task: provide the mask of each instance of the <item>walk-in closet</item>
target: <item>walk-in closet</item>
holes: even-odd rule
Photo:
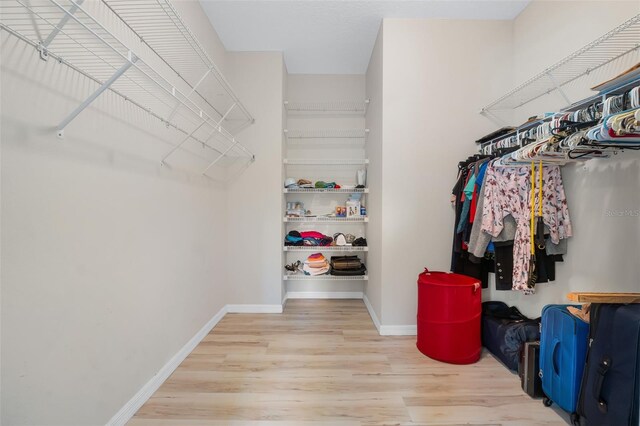
[[[640,3],[636,0],[393,0],[1,0],[0,5],[0,424],[10,426],[224,426],[506,425],[640,426]]]

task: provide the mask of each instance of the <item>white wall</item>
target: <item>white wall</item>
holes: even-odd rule
[[[228,53],[228,71],[230,83],[236,87],[238,95],[256,118],[256,123],[238,136],[256,155],[256,162],[229,185],[228,223],[229,241],[228,254],[230,303],[261,304],[281,304],[281,260],[282,222],[281,211],[282,127],[283,79],[284,67],[282,54],[278,52],[259,53]]]
[[[365,153],[370,160],[370,165],[368,169],[368,185],[376,191],[370,191],[368,198],[368,213],[370,217],[367,232],[367,239],[370,249],[368,256],[368,263],[369,279],[365,286],[365,294],[378,320],[382,314],[382,280],[383,256],[385,252],[382,233],[383,209],[382,177],[383,163],[382,151],[383,141],[383,110],[384,106],[383,91],[384,84],[383,73],[383,50],[384,22],[380,27],[372,53],[366,75],[366,96],[370,101],[366,117],[366,127],[370,130]]]
[[[231,298],[227,295],[228,247],[228,207],[226,190],[195,173],[160,167],[159,159],[182,136],[108,91],[67,128],[65,140],[56,139],[54,127],[97,86],[55,61],[42,62],[33,48],[2,32],[1,104],[2,176],[1,229],[2,425],[103,425]],[[181,13],[219,66],[225,69],[226,53],[196,1],[175,2]],[[84,3],[103,19],[104,6],[97,2]]]
[[[474,151],[474,139],[492,129],[491,124],[477,113],[483,99],[497,97],[504,82],[510,80],[511,23],[506,21],[384,20],[383,46],[383,85],[384,113],[382,125],[382,194],[382,316],[382,325],[399,325],[416,324],[416,278],[423,268],[445,271],[449,269],[454,215],[449,202],[456,175],[458,162]]]
[[[640,249],[640,193],[640,152],[629,151],[606,160],[592,160],[587,163],[563,167],[562,172],[574,230],[574,237],[569,240],[568,252],[563,263],[557,264],[556,282],[537,285],[535,296],[524,296],[516,292],[489,291],[484,297],[496,300],[503,300],[516,305],[527,314],[538,317],[543,306],[550,303],[567,303],[566,293],[573,291],[640,291],[638,256]],[[513,50],[515,83],[522,82],[640,12],[640,2],[634,1],[615,2],[567,1],[546,2],[534,0],[513,23]],[[575,102],[594,93],[589,88],[616,75],[640,61],[640,51],[636,51],[568,85],[565,90],[571,101]],[[556,92],[515,110],[516,122],[522,122],[529,116],[562,108],[566,103]],[[635,215],[616,216],[615,212],[633,211]],[[504,92],[509,89],[508,85],[503,85]]]

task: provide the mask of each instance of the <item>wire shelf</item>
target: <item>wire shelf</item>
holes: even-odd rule
[[[338,101],[284,101],[285,108],[289,113],[298,114],[334,114],[365,115],[369,103],[369,99],[359,101],[348,100]]]
[[[640,47],[640,13],[612,30],[555,64],[551,66],[501,97],[482,108],[481,113],[489,113],[495,110],[515,109],[557,89],[561,89],[565,85],[627,54]]]
[[[318,252],[367,252],[369,247],[355,246],[283,246],[284,251],[294,251],[311,252],[309,251]]]
[[[353,217],[335,217],[319,216],[317,217],[284,217],[283,220],[285,222],[302,223],[364,223],[369,222],[369,218],[367,216]]]
[[[283,277],[284,280],[306,280],[339,281],[365,281],[369,279],[368,275],[354,276],[337,276],[329,275],[309,276],[302,274],[296,274],[286,275],[286,273]]]
[[[339,166],[360,165],[369,165],[369,159],[284,159],[283,163],[287,165],[335,165]]]
[[[100,86],[58,125],[58,135],[62,137],[67,125],[104,91],[109,90],[148,112],[168,126],[173,127],[186,136],[165,155],[163,161],[179,149],[202,159],[207,166],[202,173],[207,173],[213,165],[226,167],[234,164],[237,159],[253,160],[253,155],[226,130],[217,119],[175,84],[164,78],[158,70],[149,64],[155,60],[148,55],[143,58],[122,41],[124,37],[115,35],[94,18],[82,5],[82,0],[8,0],[0,2],[0,28],[37,48],[41,58],[45,60],[52,58],[82,74]],[[88,2],[88,8],[104,17],[111,13],[103,2]],[[206,153],[202,154],[201,146],[206,148]]]
[[[253,118],[238,98],[226,79],[184,22],[179,14],[169,0],[102,0],[136,35],[139,39],[159,56],[179,77],[189,85],[190,93],[200,99],[204,105],[209,107],[211,115],[222,121],[231,133],[253,122]],[[226,114],[232,104],[234,110]]]
[[[282,193],[293,193],[297,194],[306,193],[328,194],[341,193],[369,193],[369,188],[341,188],[337,189],[323,188],[309,188],[289,189],[285,188]]]
[[[369,133],[369,129],[318,129],[310,130],[288,129],[284,129],[284,133],[288,139],[366,139],[367,134]]]

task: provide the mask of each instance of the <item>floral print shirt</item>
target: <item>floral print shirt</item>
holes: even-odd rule
[[[481,230],[497,238],[504,226],[503,220],[506,216],[511,215],[516,221],[517,225],[514,243],[513,290],[519,290],[531,295],[535,291],[527,287],[529,272],[530,249],[531,181],[531,170],[530,166],[514,167],[506,167],[496,166],[493,161],[487,168],[484,182],[485,188]],[[572,230],[566,198],[559,166],[543,166],[543,222],[548,227],[551,241],[556,244],[562,239],[572,236]],[[536,195],[540,191],[536,187]]]

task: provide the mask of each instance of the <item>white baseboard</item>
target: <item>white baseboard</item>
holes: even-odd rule
[[[236,304],[232,305],[226,305],[227,313],[283,313],[283,306],[279,304],[268,305],[256,304]]]
[[[107,426],[124,426],[193,350],[227,313],[283,313],[283,305],[250,305],[238,304],[236,305],[226,305],[207,322],[156,374],[108,421]],[[381,325],[367,297],[361,292],[288,292],[283,300],[283,304],[288,299],[363,299],[374,324],[380,335],[416,335],[416,325],[397,325],[387,326]]]
[[[107,426],[118,426],[125,425],[142,406],[175,370],[225,315],[227,312],[227,306],[224,306],[220,311],[213,316],[154,376],[108,421]]]
[[[284,300],[291,299],[363,299],[363,292],[287,292]]]
[[[366,294],[363,296],[363,300],[371,318],[376,328],[381,336],[392,336],[417,335],[417,325],[382,325],[373,308]]]
[[[382,336],[398,336],[417,335],[417,325],[381,325],[379,329],[379,334]]]
[[[366,294],[363,295],[363,300],[370,316],[375,326],[379,333],[380,335],[380,322],[368,298]]]
[[[175,370],[193,350],[227,313],[282,313],[283,309],[283,305],[250,305],[239,304],[235,305],[226,305],[207,322],[161,369],[108,421],[107,426],[120,426],[125,425],[153,394]]]

